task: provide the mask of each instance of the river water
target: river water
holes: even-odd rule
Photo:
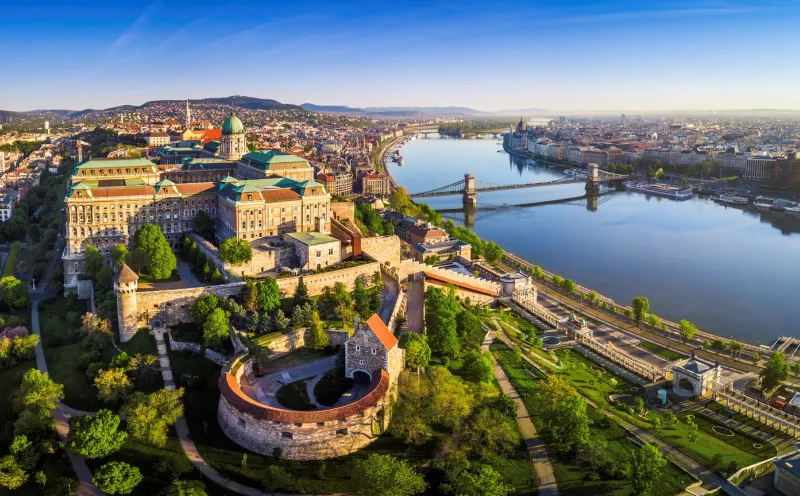
[[[584,194],[583,184],[574,184],[479,194],[474,216],[461,213],[461,196],[421,198],[458,224],[465,223],[484,239],[493,240],[507,250],[546,269],[594,289],[620,303],[629,303],[636,295],[648,296],[653,312],[674,322],[685,317],[706,331],[756,344],[769,344],[780,335],[800,337],[800,214],[746,211],[717,204],[708,199],[697,198],[681,202],[630,192],[614,192],[601,196],[595,205],[584,200],[530,207],[512,207],[523,204],[578,197]],[[562,170],[530,165],[503,152],[499,139],[457,139],[433,137],[414,140],[401,147],[405,165],[389,164],[392,177],[412,193],[430,190],[461,180],[466,172],[474,173],[477,179],[499,184],[540,182],[564,176]]]

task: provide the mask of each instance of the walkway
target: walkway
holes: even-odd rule
[[[410,276],[407,286],[407,296],[406,323],[409,332],[413,332],[419,334],[423,333],[424,305],[424,300],[423,285],[422,281],[413,281]]]
[[[186,287],[200,287],[205,286],[194,274],[188,264],[182,260],[178,258],[177,265],[177,271],[181,279],[186,285]]]
[[[102,495],[105,494],[92,484],[93,476],[88,466],[83,458],[66,450],[74,471],[79,481],[79,485],[76,495],[81,496],[89,496]],[[68,419],[76,415],[82,415],[92,413],[74,409],[59,402],[58,408],[52,412],[57,432],[61,441],[65,441],[69,429]],[[43,347],[39,323],[38,305],[40,301],[38,298],[32,301],[31,322],[31,331],[40,338],[35,350],[37,369],[43,373],[48,373]]]
[[[494,374],[503,392],[514,400],[517,404],[518,408],[517,423],[524,442],[531,458],[538,481],[538,495],[543,496],[559,496],[558,488],[552,465],[549,460],[544,442],[538,437],[535,427],[525,406],[520,396],[511,383],[500,365],[495,363]],[[488,351],[495,337],[495,332],[491,331],[486,334],[481,350]]]

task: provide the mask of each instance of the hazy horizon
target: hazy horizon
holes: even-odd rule
[[[137,105],[153,100],[217,97],[235,94],[274,99],[284,103],[372,107],[405,106],[467,107],[483,111],[541,107],[553,112],[613,113],[704,112],[711,110],[800,110],[800,97],[790,85],[800,74],[793,59],[791,34],[800,15],[800,6],[770,0],[755,7],[743,1],[672,2],[655,7],[613,0],[602,4],[572,0],[553,5],[540,2],[501,7],[483,2],[385,4],[378,9],[366,2],[267,4],[195,2],[190,11],[157,1],[115,5],[92,0],[65,4],[48,0],[32,5],[17,4],[5,6],[5,69],[0,76],[0,109],[11,110],[107,108],[122,105]]]

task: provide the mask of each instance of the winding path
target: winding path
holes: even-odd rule
[[[93,476],[88,466],[83,458],[71,452],[66,450],[74,471],[79,481],[79,486],[76,494],[80,496],[92,496],[105,494],[92,484]],[[65,442],[69,428],[68,421],[72,416],[91,415],[95,413],[77,410],[59,402],[58,406],[53,413],[54,422],[60,439]],[[32,301],[31,322],[31,331],[39,337],[39,341],[35,349],[35,354],[37,369],[43,373],[49,373],[45,358],[40,330],[38,308],[40,301],[39,297]]]
[[[503,392],[514,400],[518,407],[517,423],[524,442],[531,458],[538,481],[538,496],[558,496],[559,492],[552,465],[549,460],[545,444],[537,435],[536,429],[520,396],[498,363],[494,364],[494,374]],[[495,331],[491,330],[486,335],[481,349],[487,352],[495,338]]]

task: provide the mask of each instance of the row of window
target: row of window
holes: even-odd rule
[[[142,208],[148,209],[178,208],[181,202],[177,201],[168,202],[162,202],[164,201],[143,205]],[[207,199],[189,200],[184,200],[184,207],[195,206],[199,207],[203,206],[215,205],[215,198]],[[119,210],[139,209],[139,204],[125,204],[123,205],[119,205]],[[99,210],[101,206],[90,206],[92,205],[86,207],[87,210]],[[84,211],[84,206],[77,206],[77,211]],[[110,210],[115,210],[116,204],[110,204]],[[109,210],[109,205],[103,205],[102,210]],[[70,207],[70,211],[76,211],[76,206],[74,205]]]

